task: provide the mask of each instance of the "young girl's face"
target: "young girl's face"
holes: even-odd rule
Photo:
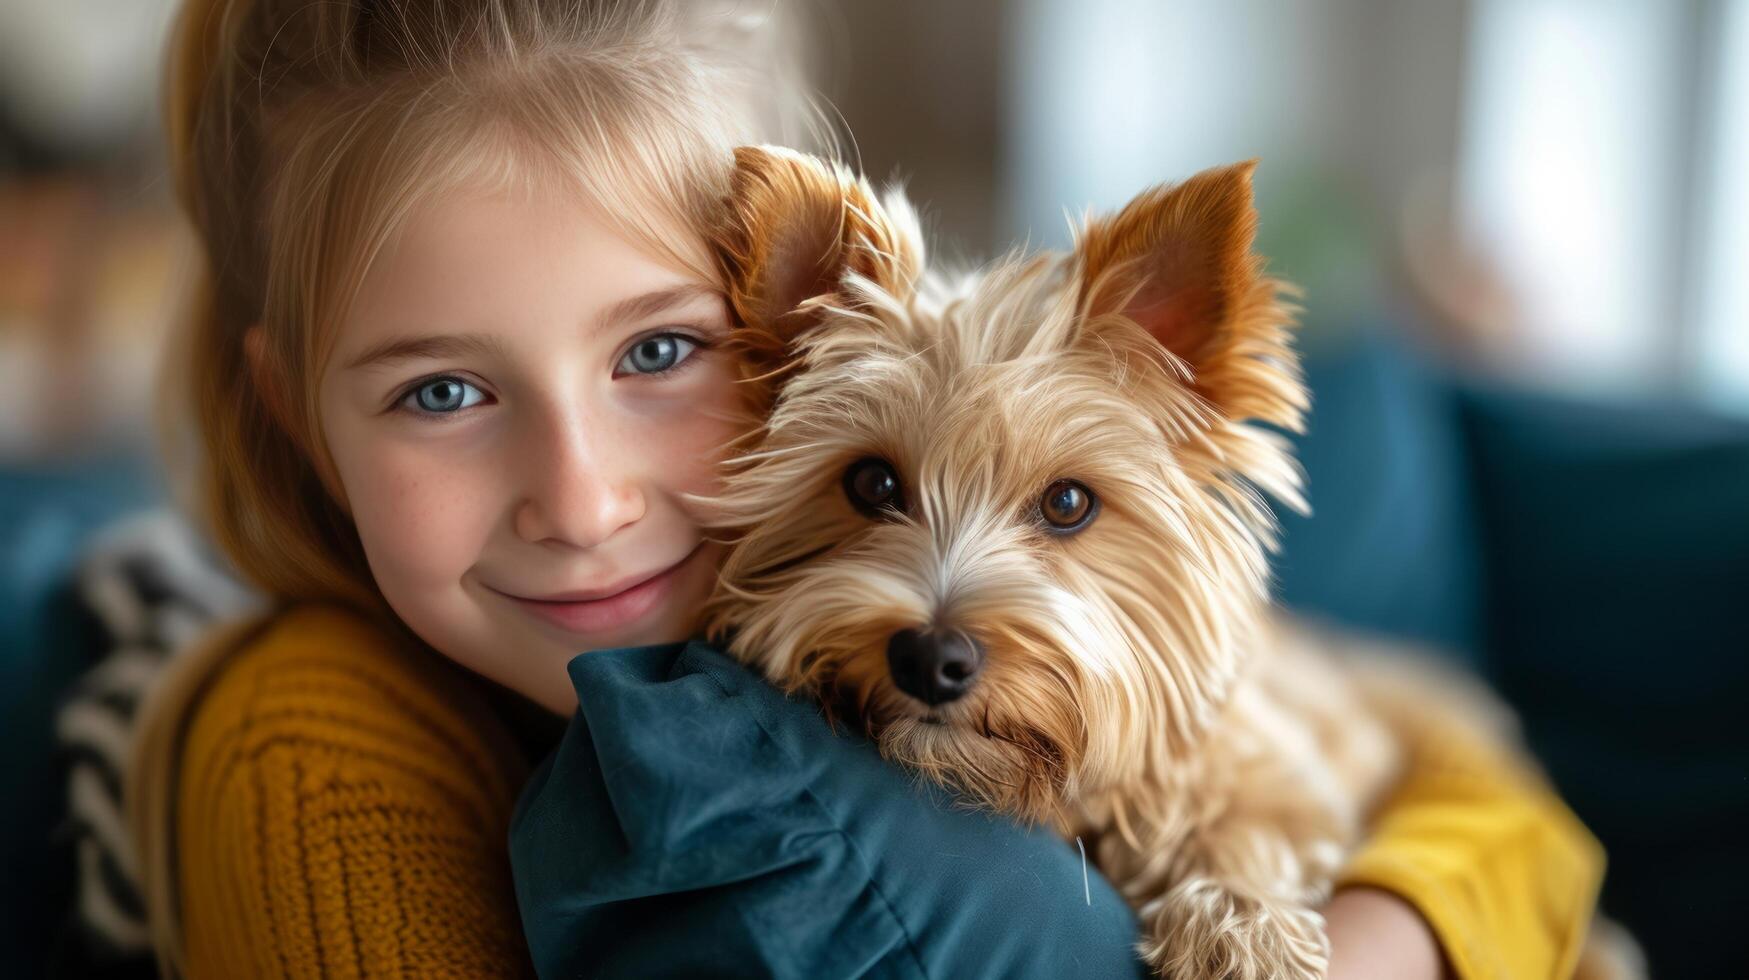
[[[730,327],[722,293],[634,247],[573,198],[557,193],[534,197],[480,193],[446,198],[423,209],[373,267],[328,359],[319,392],[321,423],[337,477],[378,586],[397,614],[436,650],[556,711],[570,711],[575,701],[564,664],[585,650],[677,640],[686,637],[714,579],[720,549],[707,541],[681,495],[713,491],[721,447],[736,434],[737,394],[728,355],[717,348]]]

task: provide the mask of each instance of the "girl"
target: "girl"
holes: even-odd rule
[[[564,665],[579,650],[683,639],[711,584],[718,555],[682,502],[711,488],[720,448],[745,425],[726,344],[731,326],[707,247],[736,143],[752,141],[761,111],[788,104],[780,84],[754,92],[735,44],[730,20],[656,2],[191,0],[173,51],[169,132],[178,189],[209,259],[203,304],[185,351],[201,508],[217,544],[277,606],[182,658],[147,706],[128,801],[157,946],[167,972],[220,977],[297,974],[521,975],[530,972],[505,862],[505,826],[530,758],[545,752],[574,699]],[[1462,799],[1433,782],[1394,801],[1358,873],[1328,909],[1338,975],[1439,976],[1445,957],[1460,976],[1547,974],[1570,961],[1600,870],[1593,843],[1546,791],[1507,760],[1473,759]],[[1509,814],[1499,834],[1449,815]]]
[[[157,941],[168,966],[199,977],[346,971],[500,976],[528,970],[503,850],[507,815],[527,762],[503,717],[521,718],[511,690],[556,714],[569,711],[563,664],[580,648],[680,638],[711,584],[715,554],[677,504],[683,492],[707,489],[715,446],[726,439],[735,390],[718,346],[728,324],[702,234],[725,190],[730,149],[751,137],[753,101],[729,13],[648,2],[309,3],[305,0],[196,1],[185,10],[173,55],[169,121],[177,187],[210,257],[208,292],[187,351],[201,500],[213,537],[242,572],[285,608],[222,636],[180,665],[149,708],[130,795]],[[451,661],[496,684],[459,679]]]

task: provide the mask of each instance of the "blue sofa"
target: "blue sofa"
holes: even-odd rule
[[[1346,624],[1435,644],[1486,677],[1521,713],[1529,742],[1570,805],[1603,842],[1610,856],[1601,904],[1641,938],[1655,977],[1742,977],[1741,956],[1726,941],[1749,910],[1749,726],[1742,721],[1749,701],[1749,424],[1675,404],[1595,404],[1526,394],[1445,377],[1395,345],[1377,339],[1308,361],[1317,404],[1300,452],[1308,472],[1314,517],[1288,516],[1277,581],[1285,604]]]
[[[1448,377],[1395,343],[1374,337],[1307,359],[1316,399],[1310,434],[1301,441],[1316,517],[1286,516],[1284,549],[1277,562],[1280,598],[1292,607],[1341,623],[1433,644],[1485,675],[1523,714],[1529,739],[1565,797],[1607,846],[1611,863],[1603,901],[1646,945],[1656,975],[1683,978],[1742,975],[1727,938],[1749,904],[1739,889],[1749,870],[1749,726],[1741,722],[1749,696],[1749,425],[1675,405],[1612,406],[1525,395]],[[120,461],[41,472],[0,471],[0,649],[6,658],[3,714],[8,738],[0,797],[11,801],[0,828],[6,871],[1,942],[23,975],[37,975],[65,918],[70,855],[50,846],[66,789],[55,778],[50,725],[55,700],[97,652],[67,597],[68,573],[87,534],[109,518],[162,496],[144,466]]]

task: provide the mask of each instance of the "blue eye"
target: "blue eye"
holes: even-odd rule
[[[420,383],[401,400],[402,407],[428,414],[448,414],[476,405],[483,401],[485,396],[478,388],[455,377],[439,377]]]
[[[650,336],[639,341],[625,354],[615,368],[615,376],[630,374],[657,375],[673,370],[690,356],[701,344],[684,335],[673,333],[664,333]]]

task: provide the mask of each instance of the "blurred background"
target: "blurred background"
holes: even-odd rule
[[[1419,335],[1451,356],[1541,387],[1590,392],[1664,393],[1749,412],[1749,301],[1738,291],[1749,264],[1749,155],[1749,9],[1732,0],[1236,0],[1232,2],[975,0],[948,5],[902,0],[836,5],[827,21],[839,40],[818,76],[856,134],[870,174],[900,174],[930,208],[943,239],[977,257],[1022,241],[1063,245],[1066,211],[1117,206],[1142,187],[1232,160],[1256,157],[1265,249],[1278,271],[1305,286],[1313,326],[1332,330],[1383,311],[1414,318]]]
[[[1275,272],[1305,287],[1304,343],[1318,408],[1303,446],[1317,519],[1291,519],[1279,570],[1282,599],[1312,615],[1436,646],[1484,673],[1524,713],[1528,738],[1564,794],[1612,853],[1604,904],[1643,937],[1660,976],[1742,975],[1725,939],[1749,908],[1740,884],[1749,880],[1749,744],[1740,709],[1749,691],[1749,0],[793,0],[811,76],[848,132],[848,152],[870,176],[903,180],[922,207],[939,256],[974,263],[1015,245],[1066,246],[1070,217],[1213,165],[1257,156],[1261,244]],[[64,762],[87,750],[54,715],[106,636],[92,624],[86,564],[93,533],[166,498],[150,447],[154,371],[196,256],[169,198],[157,125],[158,71],[172,0],[0,0],[0,604],[6,771],[7,920],[22,944],[61,931],[73,887],[60,878],[31,894],[9,883],[53,875],[90,825],[68,809]]]

